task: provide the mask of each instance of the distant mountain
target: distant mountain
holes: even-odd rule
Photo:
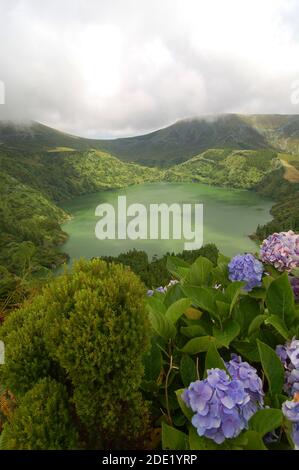
[[[30,125],[16,126],[10,123],[0,123],[0,144],[11,149],[28,150],[32,152],[55,150],[71,150],[82,151],[92,149],[103,150],[123,160],[136,162],[151,166],[169,166],[183,162],[209,149],[250,150],[276,149],[282,151],[299,154],[299,115],[247,115],[228,114],[224,115],[201,117],[179,121],[170,126],[145,135],[135,137],[106,140],[87,139],[70,135],[53,129],[35,122]]]

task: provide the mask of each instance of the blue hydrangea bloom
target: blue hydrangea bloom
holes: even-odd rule
[[[262,285],[261,281],[264,269],[262,263],[258,260],[251,254],[245,254],[243,255],[238,255],[233,258],[228,265],[229,273],[229,279],[232,281],[243,281],[247,283],[244,287],[245,291],[250,291],[254,288]]]
[[[293,423],[292,434],[292,438],[294,443],[296,447],[299,447],[299,393],[295,393],[294,400],[284,402],[282,406],[282,411],[284,415],[289,421]]]
[[[241,357],[235,354],[231,354],[232,359],[226,363],[226,367],[230,375],[233,379],[237,379],[242,382],[245,390],[250,396],[250,401],[242,408],[242,412],[245,419],[249,420],[252,415],[259,409],[263,407],[264,403],[264,397],[263,386],[262,381],[258,375],[256,369],[246,362],[242,361]]]
[[[295,338],[288,342],[284,345],[278,345],[276,348],[276,352],[280,359],[284,367],[285,371],[285,379],[284,390],[288,395],[293,396],[294,393],[299,392],[299,340]]]
[[[198,435],[207,437],[219,444],[223,443],[225,439],[237,437],[243,429],[247,428],[249,419],[256,412],[256,407],[251,406],[251,398],[242,381],[236,378],[230,378],[224,370],[218,369],[211,369],[207,371],[207,378],[191,383],[189,387],[184,392],[182,397],[186,404],[195,413],[192,419],[192,424],[197,430]]]

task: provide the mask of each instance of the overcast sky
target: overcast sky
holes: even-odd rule
[[[141,134],[167,125],[179,119],[198,115],[229,112],[252,113],[299,113],[299,105],[291,102],[292,86],[299,88],[299,24],[299,0],[48,0],[0,0],[0,79],[6,86],[6,103],[0,105],[0,119],[32,119],[75,134],[93,137],[111,137]]]

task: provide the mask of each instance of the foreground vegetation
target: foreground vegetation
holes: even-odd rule
[[[150,290],[147,294],[145,286],[129,268],[102,260],[81,261],[73,269],[49,283],[41,293],[10,314],[0,329],[0,338],[6,347],[6,363],[0,367],[1,398],[0,403],[0,449],[102,449],[157,448],[182,450],[255,449],[290,449],[297,445],[299,416],[297,389],[298,385],[299,323],[299,236],[289,232],[270,237],[264,242],[258,258],[252,255],[240,255],[231,260],[218,253],[215,247],[209,245],[199,257],[189,252],[189,260],[196,256],[194,263],[170,255],[167,260],[168,286]],[[138,265],[138,258],[136,254],[135,271]]]

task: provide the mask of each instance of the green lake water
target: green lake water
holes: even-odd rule
[[[173,203],[203,203],[203,231],[204,243],[215,243],[224,254],[230,256],[247,251],[256,251],[257,245],[247,236],[254,232],[258,224],[263,224],[272,219],[269,212],[273,202],[249,191],[221,188],[195,183],[155,183],[131,186],[125,189],[98,192],[91,195],[79,196],[61,206],[74,216],[61,227],[69,234],[69,240],[62,246],[62,250],[68,254],[72,260],[82,257],[88,258],[106,255],[116,255],[134,248],[146,251],[150,257],[154,255],[162,255],[168,252],[181,252],[184,248],[184,240],[98,240],[95,235],[95,226],[100,218],[95,215],[95,210],[98,205],[104,203],[112,203],[117,213],[117,202],[118,196],[127,196],[127,205],[135,203],[143,204],[148,208],[151,203],[165,203],[169,205]]]

